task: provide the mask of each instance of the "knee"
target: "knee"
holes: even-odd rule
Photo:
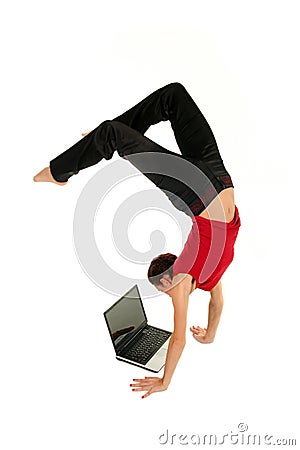
[[[101,125],[101,128],[107,128],[111,127],[114,121],[109,119],[106,119],[108,120],[104,120],[100,125]]]
[[[178,82],[173,82],[167,85],[168,89],[173,91],[174,92],[178,93],[183,92],[187,91],[186,90],[182,83]]]
[[[122,122],[115,120],[106,120],[101,124],[107,129],[111,129],[109,130],[115,131],[119,129],[123,129],[124,128],[124,124]]]
[[[107,138],[115,137],[118,130],[121,130],[123,125],[122,123],[115,120],[111,120],[109,119],[103,121],[100,126],[101,131],[101,135],[102,134]]]

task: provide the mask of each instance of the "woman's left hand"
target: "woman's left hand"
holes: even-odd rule
[[[197,327],[193,326],[191,327],[190,328],[190,332],[191,331],[194,338],[199,342],[205,344],[211,343],[215,340],[213,338],[208,336],[207,334],[207,330],[206,328],[202,328],[198,326]]]
[[[155,392],[159,392],[163,391],[167,389],[167,386],[163,384],[163,382],[162,378],[156,377],[146,377],[143,379],[133,379],[133,381],[138,382],[134,384],[130,384],[130,387],[132,387],[132,391],[148,391],[140,398],[145,398],[149,396],[151,394]]]

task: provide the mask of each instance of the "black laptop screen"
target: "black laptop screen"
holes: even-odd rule
[[[125,343],[146,320],[145,314],[137,286],[136,285],[128,292],[106,312],[104,313],[109,330],[115,347],[119,347]]]

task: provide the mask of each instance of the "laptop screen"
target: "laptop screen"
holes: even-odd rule
[[[122,346],[129,340],[139,327],[147,321],[137,285],[136,285],[128,291],[125,295],[107,310],[104,314],[111,336],[114,346],[119,349]]]

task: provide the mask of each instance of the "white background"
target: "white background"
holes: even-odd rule
[[[1,346],[0,449],[127,449],[183,448],[178,439],[179,434],[236,433],[239,422],[248,424],[248,433],[269,434],[279,438],[297,438],[296,418],[299,374],[297,367],[299,335],[298,244],[299,217],[296,181],[300,175],[296,165],[299,154],[299,90],[297,1],[261,1],[111,2],[91,1],[72,2],[63,0],[48,2],[26,1],[7,4],[1,16],[1,223],[1,257],[2,267],[0,329]],[[117,298],[93,283],[79,265],[73,244],[73,215],[78,197],[87,182],[100,169],[97,165],[78,173],[64,188],[48,183],[34,183],[31,178],[56,156],[81,138],[82,133],[123,112],[157,88],[174,81],[184,84],[211,125],[225,163],[235,185],[235,198],[242,224],[235,248],[235,259],[223,277],[224,310],[215,343],[206,346],[196,343],[188,331],[186,346],[168,390],[141,400],[141,394],[131,392],[129,385],[133,378],[152,374],[116,360],[102,314]],[[161,295],[154,299],[145,299],[145,306],[150,322],[172,330],[172,306],[169,297]],[[197,289],[190,298],[188,325],[206,326],[209,293]],[[172,151],[177,149],[170,125],[167,121],[150,128],[146,135]],[[167,237],[168,251],[179,252],[177,230],[170,224]],[[177,435],[174,443],[160,444],[158,437],[167,431]],[[147,238],[148,229],[144,235],[130,232],[142,252]],[[144,221],[157,229],[157,212]],[[101,220],[106,218],[99,211],[95,233],[101,233]],[[125,259],[116,269],[128,275]],[[150,185],[140,179],[137,190]]]

